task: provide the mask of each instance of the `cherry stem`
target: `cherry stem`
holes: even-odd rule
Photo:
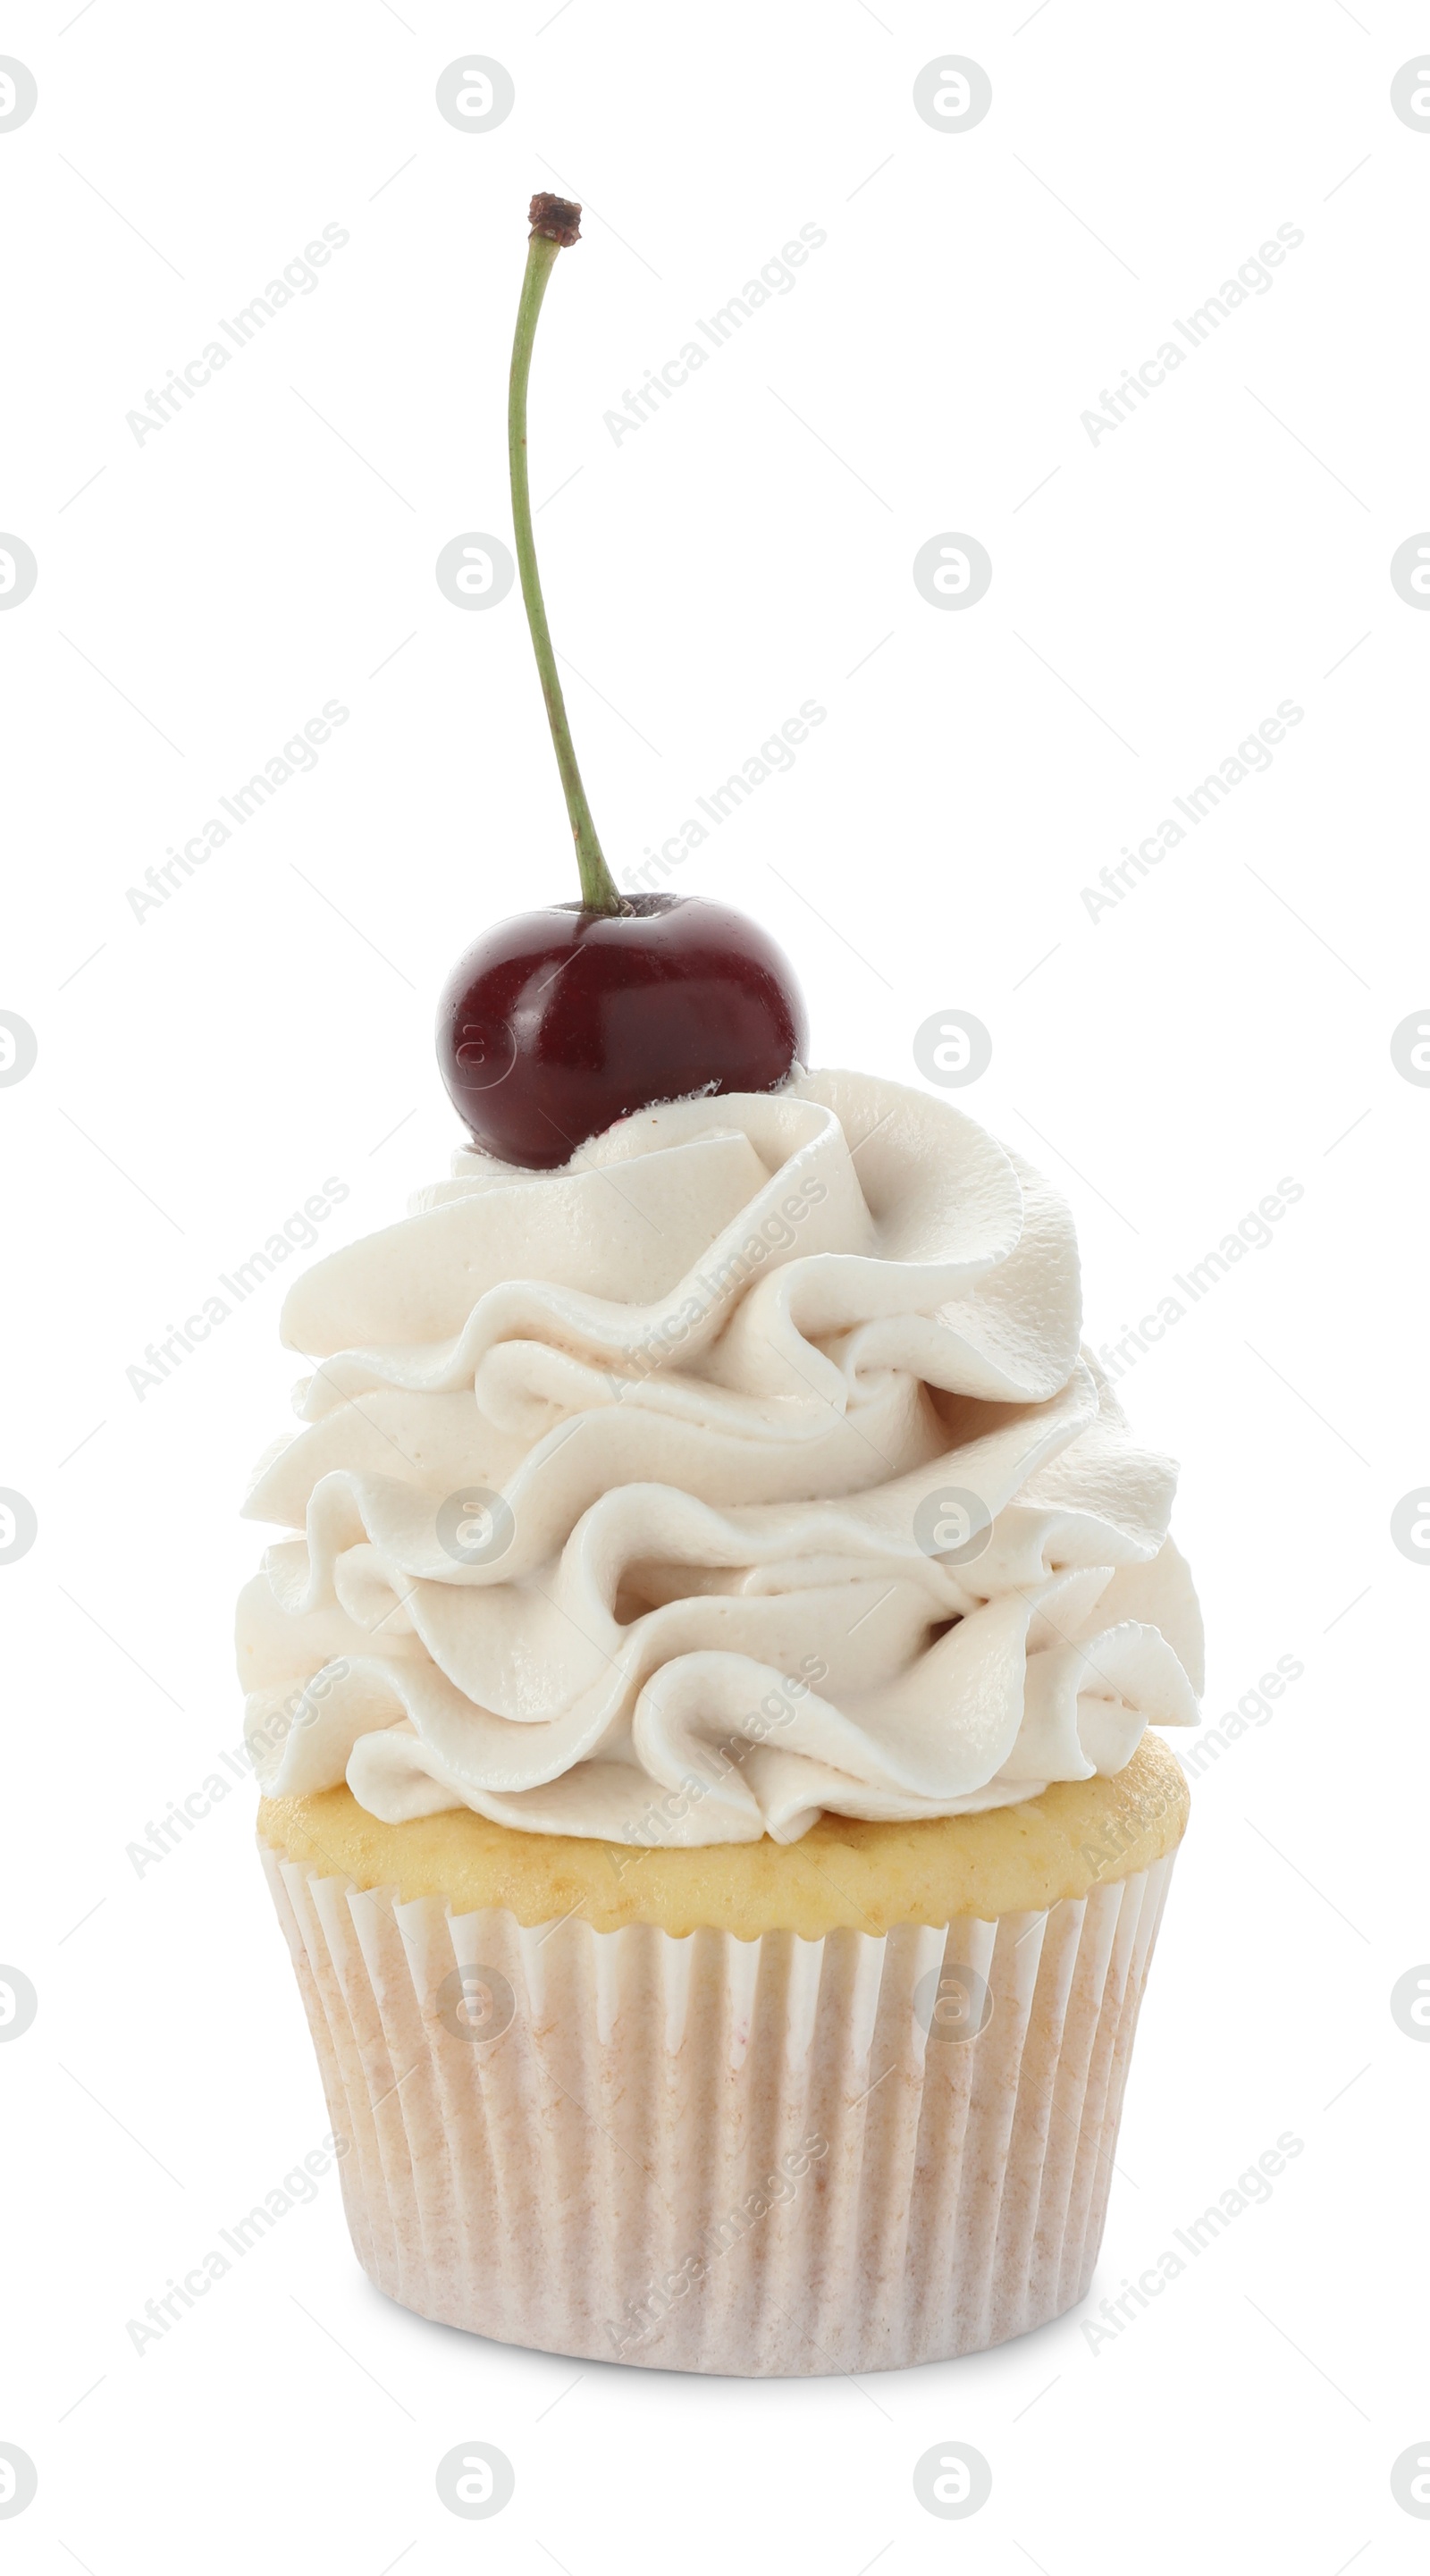
[[[577,762],[542,594],[531,523],[527,433],[527,390],[536,326],[546,288],[562,243],[546,231],[532,231],[514,335],[509,381],[508,434],[511,495],[517,558],[523,599],[577,857],[583,909],[603,914],[619,914],[628,909],[612,877],[598,839]],[[565,208],[561,211],[571,217],[570,225],[557,225],[572,240],[578,208]],[[537,207],[555,205],[559,201],[534,199],[531,219],[537,221]]]

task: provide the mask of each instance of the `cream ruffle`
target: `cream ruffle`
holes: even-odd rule
[[[1105,1382],[1078,1354],[1079,1280],[1070,1216],[1046,1183],[948,1103],[858,1075],[804,1076],[783,1093],[681,1103],[624,1121],[552,1175],[517,1173],[468,1153],[404,1223],[321,1261],[289,1292],[283,1332],[319,1363],[299,1395],[305,1426],[263,1466],[247,1510],[304,1535],[277,1543],[240,1603],[239,1641],[258,1776],[271,1796],[348,1784],[387,1822],[464,1804],[508,1826],[634,1841],[796,1839],[823,1808],[876,1819],[941,1815],[1009,1802],[1125,1764],[1146,1725],[1194,1723],[1201,1629],[1189,1575],[1166,1533],[1175,1477],[1168,1461],[1133,1446]],[[928,1553],[935,1496],[971,1495],[990,1533],[982,1554]],[[493,1496],[499,1549],[483,1562],[450,1553],[454,1498]]]

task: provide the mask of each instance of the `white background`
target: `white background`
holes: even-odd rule
[[[431,0],[208,9],[51,0],[8,12],[0,45],[35,73],[38,108],[0,143],[9,377],[0,520],[38,559],[34,594],[0,620],[12,882],[0,1004],[35,1028],[38,1065],[0,1098],[7,1180],[4,1484],[34,1503],[39,1540],[0,1574],[14,1652],[0,1951],[39,1991],[35,2026],[4,2048],[7,2272],[25,2295],[5,2356],[0,2431],[38,2464],[39,2496],[4,2536],[16,2568],[540,2568],[1117,2569],[1419,2567],[1426,2534],[1391,2497],[1391,2462],[1430,2434],[1413,2135],[1430,2059],[1390,2018],[1391,1984],[1430,1954],[1423,1851],[1425,1570],[1392,1546],[1390,1513],[1424,1474],[1424,1090],[1395,1071],[1390,1033],[1427,1003],[1423,734],[1429,625],[1390,585],[1391,552],[1430,521],[1423,268],[1430,144],[1388,101],[1425,19],[1391,0],[930,8],[905,0],[456,8]],[[863,2382],[716,2383],[516,2353],[420,2323],[369,2288],[350,2251],[334,2180],[141,2357],[125,2327],[319,2140],[325,2112],[289,1965],[255,1864],[247,1788],[140,1879],[125,1849],[239,1739],[230,1603],[260,1540],[235,1514],[251,1459],[288,1417],[275,1278],[141,1401],[125,1372],[331,1174],[349,1185],[323,1248],[390,1220],[457,1138],[430,1048],[436,989],[485,921],[576,889],[519,599],[466,615],[436,589],[435,555],[459,531],[504,534],[504,380],[532,188],[566,186],[593,210],[549,293],[532,390],[533,475],[550,605],[594,809],[619,872],[812,696],[828,721],[685,868],[681,886],[748,907],[798,961],[820,1062],[916,1081],[912,1032],[950,1006],[987,1022],[993,1065],[961,1102],[1051,1172],[1078,1214],[1090,1339],[1113,1341],[1287,1175],[1305,1196],[1127,1375],[1134,1427],[1185,1461],[1176,1526],[1205,1598],[1213,1721],[1289,1654],[1305,1675],[1199,1782],[1138,2044],[1094,2312],[1286,2130],[1304,2152],[1148,2314],[1093,2354],[1075,2316],[986,2357]],[[602,417],[808,222],[828,242],[657,417],[616,445]],[[138,921],[125,895],[333,697],[350,721],[206,869]],[[1286,698],[1304,720],[1168,861],[1094,922],[1081,893]],[[350,242],[164,430],[138,443],[125,419],[331,222]],[[1123,425],[1094,444],[1079,419],[1286,223],[1305,241]],[[443,2510],[434,2463],[469,2437],[512,2457],[516,2499],[478,2531]],[[917,2503],[913,2461],[954,2437],[987,2454],[992,2500],[955,2532]],[[941,614],[912,585],[916,548],[950,528],[979,536],[995,572],[975,609]],[[515,111],[484,135],[442,121],[433,88],[465,44],[510,69]],[[987,69],[992,111],[962,135],[920,121],[911,87],[941,45]]]

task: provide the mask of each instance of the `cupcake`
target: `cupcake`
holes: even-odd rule
[[[456,969],[438,1020],[443,1071],[472,1136],[399,1224],[320,1261],[288,1294],[282,1335],[313,1364],[295,1399],[302,1427],[266,1457],[245,1508],[281,1532],[239,1605],[238,1642],[266,1868],[311,2021],[358,2259],[383,2291],[422,2315],[515,2344],[644,2366],[750,2375],[870,2370],[975,2351],[1057,2317],[1085,2293],[1099,2248],[1133,2031],[1187,1801],[1182,1771],[1147,1728],[1195,1723],[1201,1624],[1188,1572],[1168,1534],[1174,1469],[1135,1443],[1081,1333],[1071,1217],[1047,1182],[949,1102],[856,1072],[808,1072],[803,1006],[789,964],[752,922],[696,898],[619,896],[590,825],[536,583],[525,469],[526,374],[540,296],[580,209],[538,197],[513,357],[511,450],[518,559],[580,863],[582,900],[492,930]]]
[[[403,1223],[323,1260],[289,1291],[282,1331],[317,1364],[298,1395],[304,1426],[263,1468],[247,1510],[288,1529],[243,1597],[238,1627],[266,1855],[321,2060],[358,2256],[388,2294],[443,2322],[559,2352],[722,2372],[862,2370],[969,2351],[1055,2317],[1084,2293],[1098,2249],[1132,2031],[1187,1797],[1180,1767],[1143,1730],[1194,1721],[1200,1626],[1187,1570],[1167,1534],[1172,1468],[1131,1443],[1108,1384],[1078,1349],[1078,1269],[1069,1215],[1040,1177],[948,1103],[853,1073],[635,1113],[543,1175],[464,1150]]]

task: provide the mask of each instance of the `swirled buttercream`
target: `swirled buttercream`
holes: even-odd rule
[[[315,1363],[294,1398],[302,1424],[263,1461],[245,1511],[286,1530],[241,1598],[237,1636],[256,1771],[275,1797],[347,1784],[368,1812],[389,1822],[465,1805],[509,1827],[651,1844],[798,1839],[823,1809],[871,1819],[932,1817],[1005,1804],[1127,1763],[1146,1725],[1195,1722],[1202,1632],[1188,1571],[1167,1534],[1175,1477],[1170,1461],[1133,1445],[1107,1382],[1079,1348],[1080,1282],[1071,1216],[1045,1180],[948,1102],[854,1073],[803,1074],[778,1093],[687,1101],[631,1116],[547,1175],[515,1171],[466,1149],[402,1222],[316,1263],[287,1295],[282,1335]]]

